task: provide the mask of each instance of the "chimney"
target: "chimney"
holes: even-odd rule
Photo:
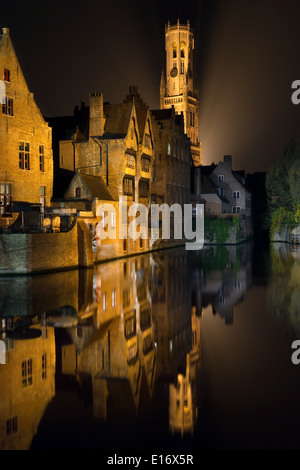
[[[229,165],[231,169],[232,167],[232,156],[230,155],[225,155],[224,158],[224,164],[228,165],[228,167]]]
[[[7,35],[9,36],[9,28],[5,27],[1,28],[3,29],[3,34],[4,36]]]
[[[95,92],[97,93],[90,93],[90,106],[89,115],[90,113],[89,122],[89,136],[103,136],[104,126],[103,103],[103,93]]]

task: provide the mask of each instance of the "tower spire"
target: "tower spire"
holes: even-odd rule
[[[190,139],[192,155],[195,165],[201,165],[201,157],[198,127],[199,100],[198,95],[194,86],[193,54],[194,46],[194,33],[188,20],[186,25],[181,24],[178,18],[176,25],[171,25],[169,20],[165,28],[166,71],[166,79],[162,71],[160,83],[160,106],[162,110],[174,106],[176,114],[183,114],[184,120],[185,132]]]

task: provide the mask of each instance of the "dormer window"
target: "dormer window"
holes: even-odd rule
[[[5,68],[4,71],[4,81],[9,82],[10,82],[10,70]]]
[[[218,178],[218,182],[220,183],[224,183],[224,175],[219,175]]]
[[[76,198],[80,198],[81,196],[81,189],[80,187],[76,187],[75,192],[75,196]]]

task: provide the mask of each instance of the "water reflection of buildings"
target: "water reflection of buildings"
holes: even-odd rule
[[[0,449],[5,450],[25,450],[29,448],[33,437],[36,433],[41,419],[47,407],[55,393],[55,341],[53,328],[43,326],[41,331],[37,325],[22,331],[18,330],[12,331],[9,323],[2,328],[2,337],[8,348],[6,365],[0,366]],[[21,335],[16,335],[16,331]]]
[[[200,323],[200,319],[196,313],[196,307],[193,305],[191,318],[192,328],[192,348],[186,357],[186,370],[185,375],[178,373],[176,385],[170,383],[169,390],[170,401],[169,404],[169,424],[172,435],[175,432],[179,432],[182,437],[185,433],[189,433],[193,434],[195,425],[198,417],[197,396],[197,375],[199,376],[200,363],[201,357]]]
[[[211,305],[214,314],[218,314],[224,320],[226,325],[233,325],[233,315],[234,307],[240,302],[244,300],[246,292],[252,284],[252,248],[249,244],[238,247],[233,246],[221,247],[213,247],[203,250],[202,257],[202,263],[206,269],[202,269],[200,275],[202,279],[201,285],[203,309]],[[206,266],[208,258],[218,261],[215,266],[210,263]]]
[[[193,433],[197,417],[197,378],[199,378],[199,372],[201,352],[200,333],[200,316],[192,295],[191,273],[189,266],[187,253],[183,250],[176,250],[171,252],[153,256],[152,268],[153,272],[153,314],[157,344],[157,373],[158,379],[169,382],[169,426],[172,433],[179,432],[182,436],[186,433]]]
[[[157,375],[168,377],[172,379],[177,376],[178,370],[185,370],[186,354],[190,351],[192,346],[191,323],[191,289],[189,279],[189,274],[188,263],[185,249],[153,254],[152,263],[152,292],[153,314],[155,332],[155,336],[157,343]]]
[[[92,382],[94,417],[100,420],[107,420],[108,408],[108,397],[114,397],[113,402],[115,406],[128,406],[137,409],[139,398],[142,374],[145,374],[150,395],[153,391],[155,368],[155,355],[152,316],[152,309],[148,286],[149,282],[149,257],[138,257],[112,263],[108,265],[98,266],[94,278],[95,291],[94,302],[94,308],[88,307],[88,313],[81,315],[77,326],[67,330],[72,343],[63,345],[61,353],[61,370],[63,374],[74,374],[80,382],[84,377],[88,377]]]
[[[197,255],[187,253],[184,248],[157,252],[98,265],[94,270],[78,271],[16,280],[22,294],[20,302],[9,279],[0,281],[0,288],[3,294],[0,309],[2,332],[6,337],[8,352],[8,364],[0,367],[1,389],[1,448],[28,448],[46,408],[52,398],[56,400],[55,393],[70,389],[92,405],[94,420],[107,421],[126,412],[135,414],[146,401],[157,407],[158,396],[168,390],[169,408],[169,426],[171,433],[193,434],[197,422],[200,397],[201,345],[200,326],[203,307],[211,304],[215,312],[225,318],[226,324],[232,323],[233,306],[242,299],[251,282],[251,263],[248,248],[219,250],[215,248]],[[18,325],[42,330],[43,334],[35,339],[12,340],[12,336],[18,329]],[[30,384],[23,388],[22,381],[28,377]],[[50,285],[53,292],[47,292]],[[42,375],[46,366],[47,374]]]

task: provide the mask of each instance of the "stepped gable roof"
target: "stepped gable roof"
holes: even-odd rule
[[[136,110],[137,119],[140,138],[142,138],[145,129],[146,119],[149,108],[145,103],[138,92],[138,87],[136,86],[130,86],[129,89],[129,93],[126,97],[123,102],[124,104],[129,103],[134,103]]]
[[[102,176],[96,176],[77,172],[80,177],[93,198],[97,198],[101,200],[111,201],[115,200],[114,199]]]
[[[144,102],[137,90],[139,89],[135,86],[130,86],[129,89],[129,93],[123,101],[123,104],[132,104],[134,103],[136,111],[137,119],[139,133],[140,139],[143,136],[145,127],[146,118],[148,107]]]
[[[124,103],[122,104],[106,104],[103,106],[106,119],[105,127],[103,136],[101,136],[101,139],[124,139],[127,135],[129,127],[132,110],[132,103]]]
[[[135,106],[138,107],[147,107],[147,106],[143,100],[138,92],[138,87],[136,86],[130,86],[129,89],[129,93],[123,101],[123,103],[130,103],[134,102]]]

